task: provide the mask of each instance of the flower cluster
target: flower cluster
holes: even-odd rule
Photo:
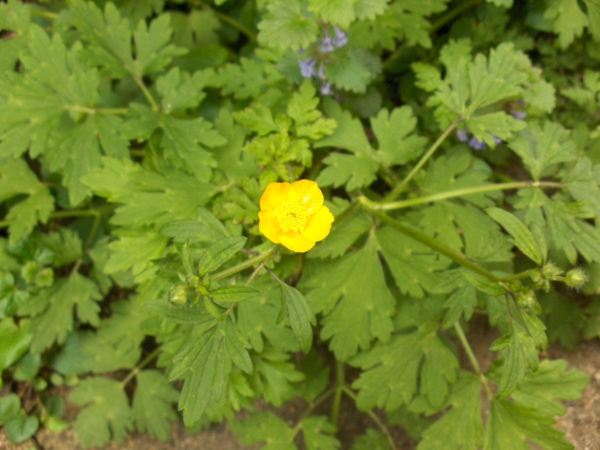
[[[330,232],[334,217],[328,207],[323,205],[324,199],[323,194],[316,182],[308,180],[300,180],[291,184],[286,182],[268,184],[260,200],[259,225],[260,232],[273,242],[278,243],[295,252],[305,252],[314,247],[315,243],[324,239]]]
[[[305,59],[299,59],[298,62],[302,77],[307,78],[312,78],[317,77],[321,82],[320,93],[326,96],[333,95],[331,83],[327,80],[324,71],[324,60],[326,60],[326,55],[332,52],[337,48],[345,46],[348,42],[347,34],[335,25],[333,28],[334,36],[330,35],[329,29],[325,29],[323,35],[323,39],[317,43],[312,55]],[[301,54],[305,51],[301,49]]]
[[[459,141],[465,143],[470,147],[477,151],[484,151],[487,147],[485,142],[480,140],[474,136],[470,136],[466,130],[456,130],[456,136]],[[525,109],[525,100],[520,99],[511,103],[507,112],[518,120],[524,120],[527,116]],[[492,134],[495,145],[498,145],[503,142],[501,138]]]

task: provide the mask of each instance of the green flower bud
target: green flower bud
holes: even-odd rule
[[[169,302],[175,305],[184,305],[187,300],[187,294],[186,289],[183,285],[179,285],[171,288],[168,295]]]
[[[543,267],[541,272],[543,277],[550,280],[554,280],[558,277],[563,273],[563,270],[555,266],[553,263],[549,262]]]
[[[581,288],[588,281],[586,273],[580,268],[576,268],[569,271],[566,275],[565,279],[565,283],[570,287],[577,289]]]
[[[526,292],[521,292],[517,294],[517,303],[520,308],[524,310],[529,311],[537,315],[542,313],[541,306],[537,300],[536,296],[534,291],[524,291]]]

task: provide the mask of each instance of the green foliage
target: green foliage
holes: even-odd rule
[[[68,390],[68,400],[81,408],[73,424],[82,448],[122,443],[133,429],[166,441],[176,420],[197,431],[225,419],[242,443],[270,449],[393,449],[392,425],[403,424],[422,449],[483,449],[573,448],[552,424],[565,410],[560,401],[578,399],[588,382],[587,374],[540,356],[551,341],[576,350],[580,339],[599,337],[600,235],[600,62],[600,3],[596,0],[450,2],[446,0],[281,0],[200,2],[188,0],[9,2],[0,3],[0,350],[0,423],[13,443],[25,442],[41,429],[65,430],[65,399],[51,394],[53,386]],[[335,219],[330,233],[306,255],[288,251],[263,237],[266,221],[258,215],[267,183],[316,180]],[[353,440],[336,436],[342,396],[378,426]],[[490,347],[495,362],[484,372],[470,345],[481,325],[496,329],[500,337]],[[291,235],[327,235],[316,216],[298,215],[302,230],[280,230]],[[266,403],[278,408],[291,399],[299,412],[294,419],[252,408]],[[332,416],[315,415],[329,403]],[[312,193],[298,200],[305,207],[314,198]],[[277,208],[271,226],[282,226]],[[237,421],[236,411],[252,411]]]

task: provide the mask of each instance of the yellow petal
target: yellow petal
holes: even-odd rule
[[[294,234],[284,234],[280,236],[280,243],[290,250],[301,253],[305,252],[309,250],[314,247],[315,243],[314,241],[311,241],[305,238],[301,234],[298,233]]]
[[[281,204],[289,199],[290,194],[292,190],[292,184],[285,182],[281,183],[277,183],[273,182],[268,184],[260,200],[260,206],[261,210],[272,210],[276,208]]]
[[[291,185],[290,199],[296,200],[305,208],[309,215],[315,214],[320,209],[323,204],[324,199],[323,194],[316,182],[309,180],[298,180]]]
[[[265,211],[261,211],[258,213],[259,221],[259,231],[271,241],[275,243],[280,243],[280,236],[284,233],[281,229],[277,220],[275,212],[270,210]]]
[[[322,241],[330,232],[334,217],[333,215],[327,206],[322,206],[317,213],[309,217],[306,225],[301,233],[305,238],[311,241]]]

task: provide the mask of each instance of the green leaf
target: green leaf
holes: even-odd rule
[[[421,153],[426,141],[422,138],[412,134],[416,122],[409,107],[405,107],[394,110],[390,113],[383,111],[375,118],[370,121],[379,143],[379,150],[375,150],[371,146],[360,121],[352,117],[350,113],[341,109],[338,104],[327,101],[324,105],[326,112],[337,122],[337,127],[331,136],[325,137],[316,143],[316,147],[327,147],[342,148],[355,154],[351,155],[340,153],[331,153],[323,160],[327,166],[321,173],[316,181],[321,185],[333,185],[337,187],[343,184],[347,184],[347,189],[351,190],[369,185],[374,181],[380,165],[387,168],[399,164],[403,164],[417,157]]]
[[[325,74],[327,78],[333,85],[342,89],[362,94],[365,93],[368,85],[381,71],[381,64],[380,59],[370,52],[364,49],[358,48],[348,48],[334,55],[334,61],[325,67]]]
[[[23,320],[17,325],[12,318],[5,318],[0,323],[0,340],[3,344],[0,348],[0,373],[11,366],[23,356],[28,350],[34,336],[29,331],[31,323],[28,319]]]
[[[209,211],[203,208],[198,208],[198,218],[195,220],[184,220],[168,223],[160,229],[160,234],[167,237],[173,238],[175,242],[183,242],[188,241],[191,243],[197,242],[210,243],[225,237],[229,234],[221,222]]]
[[[307,266],[301,282],[301,290],[308,293],[306,297],[315,314],[320,312],[324,313],[322,339],[332,339],[330,345],[338,360],[345,361],[356,353],[359,348],[368,349],[375,338],[383,342],[389,341],[392,328],[391,316],[396,302],[387,287],[377,251],[377,245],[374,239],[369,239],[363,248],[336,260],[316,263],[315,260],[309,260],[314,267]]]
[[[129,74],[139,78],[145,74],[163,70],[171,61],[174,56],[180,55],[186,51],[169,44],[172,31],[169,24],[170,19],[168,14],[164,14],[153,20],[148,28],[142,20],[138,24],[137,29],[133,32],[127,19],[122,19],[117,8],[110,2],[105,5],[104,14],[95,4],[81,0],[74,0],[70,6],[71,20],[80,32],[83,40],[90,44],[86,51],[88,57],[93,63],[105,67],[114,77],[123,77]],[[136,59],[133,58],[131,42],[132,36],[135,43]]]
[[[210,291],[210,295],[211,299],[218,302],[233,303],[237,303],[256,297],[260,292],[254,288],[247,286],[226,286],[226,287],[214,289]]]
[[[39,419],[35,416],[27,416],[24,410],[20,410],[16,417],[6,423],[4,427],[9,438],[12,443],[19,444],[29,439],[35,434],[39,427]]]
[[[243,236],[233,236],[224,238],[211,245],[202,255],[198,264],[198,268],[199,276],[201,277],[208,273],[216,270],[235,255],[240,250],[243,248],[246,242],[247,238]]]
[[[167,239],[154,232],[146,231],[148,232],[135,232],[128,236],[123,236],[109,244],[111,255],[104,268],[104,273],[111,274],[131,270],[137,282],[153,277],[157,269],[153,261],[161,257],[163,251],[167,245]]]
[[[567,189],[574,199],[584,203],[592,209],[596,217],[600,217],[600,187],[594,169],[592,162],[589,158],[579,156],[575,165],[569,173],[564,177],[563,182],[567,183]]]
[[[305,80],[298,91],[294,93],[287,107],[287,115],[294,121],[296,136],[301,137],[306,137],[312,140],[317,140],[333,133],[337,125],[334,119],[327,118],[323,118],[321,112],[317,108],[320,100],[316,96],[316,90],[312,83],[307,80]]]
[[[449,392],[449,385],[455,381],[458,364],[457,358],[436,333],[441,309],[441,301],[432,297],[429,305],[405,305],[398,315],[400,323],[396,323],[398,330],[407,327],[413,332],[394,335],[389,343],[377,344],[370,350],[354,357],[351,361],[352,365],[360,367],[364,370],[351,387],[359,390],[357,405],[362,411],[376,407],[385,408],[389,413],[404,405],[409,404],[417,392],[419,375],[421,379],[419,391],[435,408],[441,408]],[[402,359],[395,358],[399,354],[403,355]]]
[[[440,260],[438,255],[434,253],[427,247],[389,227],[384,227],[376,231],[377,241],[382,253],[394,277],[396,284],[403,294],[407,294],[413,297],[420,298],[424,296],[425,291],[430,292],[441,282],[442,276],[437,272],[449,266],[447,262]]]
[[[497,396],[500,399],[505,399],[509,397],[519,385],[522,381],[525,375],[527,366],[531,367],[533,370],[537,370],[539,365],[538,356],[538,352],[534,340],[527,331],[515,321],[513,323],[513,333],[509,336],[504,336],[496,341],[490,348],[492,351],[501,351],[504,358],[504,363],[502,369],[502,373],[498,389]]]
[[[223,394],[225,387],[227,376],[231,368],[231,362],[226,349],[225,333],[223,329],[225,321],[221,321],[217,326],[195,337],[193,341],[189,341],[175,356],[174,360],[176,364],[175,369],[170,375],[170,380],[181,377],[185,379],[179,400],[179,409],[183,411],[184,424],[189,428],[197,424],[200,420],[211,402],[217,402]],[[206,325],[202,328],[206,331]]]
[[[266,441],[266,445],[262,447],[262,450],[298,450],[294,443],[295,430],[284,421],[271,412],[251,414],[249,419],[240,421],[230,422],[228,426],[238,436],[241,443],[249,445],[258,444]]]
[[[371,450],[375,449],[382,450],[388,450],[390,449],[388,441],[385,435],[379,432],[375,431],[371,428],[368,428],[365,434],[360,435],[353,443],[350,450]]]
[[[582,35],[585,28],[588,24],[588,19],[579,6],[577,0],[551,0],[548,7],[544,13],[544,18],[552,22],[554,31],[559,35],[558,38],[559,45],[562,49],[566,49],[576,38]]]
[[[529,230],[517,217],[506,211],[499,208],[488,208],[486,211],[493,219],[505,228],[508,233],[512,236],[514,244],[529,258],[541,266],[546,259],[547,255],[541,252],[542,250],[536,241],[533,235]]]
[[[19,413],[21,405],[19,397],[14,393],[8,393],[8,394],[0,398],[0,425],[3,425],[15,418]]]
[[[263,19],[258,25],[259,31],[258,38],[260,43],[266,46],[284,49],[289,48],[293,50],[297,50],[301,48],[306,48],[311,44],[316,41],[319,28],[316,19],[311,17],[302,10],[301,2],[298,0],[277,0],[268,4],[267,8],[268,12]]]
[[[28,167],[25,161],[21,159],[5,158],[2,162],[0,170],[0,202],[21,194],[27,194],[27,198],[12,206],[6,218],[9,222],[10,242],[15,243],[33,230],[38,222],[46,223],[54,209],[54,199],[47,186],[40,182],[35,175]]]
[[[600,41],[600,2],[597,0],[584,0],[585,5],[586,5],[589,22],[589,30],[593,36],[596,41]]]
[[[336,427],[330,423],[326,416],[311,416],[303,420],[301,425],[305,444],[307,450],[336,450],[340,448],[340,442],[333,436],[336,432]]]
[[[581,371],[575,369],[567,371],[567,362],[563,360],[543,360],[536,372],[528,372],[516,391],[510,396],[521,405],[535,409],[550,416],[563,416],[566,411],[564,407],[557,399],[566,400],[576,400],[581,398],[582,392],[590,382],[588,375]]]
[[[269,349],[262,352],[259,358],[254,359],[255,371],[251,381],[251,387],[256,392],[260,392],[264,400],[278,407],[298,394],[297,388],[294,384],[305,380],[304,374],[295,369],[295,363],[289,361],[290,356],[288,352],[273,350],[275,349]]]
[[[535,180],[539,180],[544,170],[554,164],[571,161],[576,158],[576,149],[575,144],[570,138],[570,132],[557,123],[548,121],[544,123],[543,129],[539,124],[532,124],[515,139],[509,142],[509,147],[517,153]]]
[[[258,98],[262,92],[282,79],[282,75],[278,71],[273,63],[266,61],[250,59],[242,57],[239,64],[227,64],[221,67],[211,84],[220,87],[223,95],[232,95],[237,99]],[[288,30],[279,30],[285,33],[285,37],[289,37]],[[292,7],[291,2],[286,2],[285,8]],[[274,3],[270,3],[269,7],[277,7]],[[272,45],[274,42],[270,42],[265,45]],[[259,27],[266,22],[260,22]],[[259,33],[259,38],[262,33]]]
[[[246,340],[238,331],[231,321],[225,319],[223,327],[224,329],[225,344],[229,356],[234,364],[247,374],[253,374],[253,366],[252,361],[247,350],[245,350],[249,347]]]
[[[309,351],[312,345],[313,333],[311,325],[316,325],[316,319],[309,305],[303,295],[296,289],[279,280],[281,290],[281,300],[294,334],[300,345],[301,350],[306,353]]]
[[[41,235],[36,235],[36,240],[41,247],[50,250],[52,257],[52,264],[56,267],[60,267],[74,262],[83,256],[83,247],[80,236],[72,229],[65,227],[61,227],[59,231]]]
[[[60,344],[64,343],[69,332],[73,330],[73,307],[77,306],[79,319],[98,325],[98,313],[100,309],[95,302],[103,298],[94,282],[80,274],[76,272],[66,278],[61,279],[47,291],[46,298],[47,305],[40,314],[35,316],[32,320],[32,329],[34,336],[31,345],[31,353],[40,353],[56,342]],[[82,318],[82,311],[88,312]]]
[[[419,445],[417,450],[436,450],[442,448],[449,450],[476,450],[480,448],[483,442],[483,427],[481,413],[480,397],[481,383],[480,378],[462,371],[457,381],[452,386],[448,404],[453,407],[423,432],[423,438]]]
[[[552,417],[531,408],[503,400],[491,399],[490,411],[486,427],[484,450],[503,450],[508,448],[518,450],[530,450],[528,440],[547,450],[566,450],[574,448],[571,444],[565,440],[562,432],[553,427],[555,422]]]
[[[507,294],[507,290],[503,286],[497,282],[489,279],[488,277],[484,276],[465,268],[461,268],[460,272],[470,284],[474,287],[479,291],[493,296],[502,296]]]
[[[349,26],[355,19],[355,14],[354,5],[357,0],[309,0],[309,10],[313,12],[319,19],[326,23],[331,23],[344,28]]]
[[[133,424],[127,396],[120,382],[105,378],[91,377],[82,381],[69,396],[69,400],[79,406],[84,407],[78,414],[75,427],[80,444],[84,447],[94,446],[102,447],[112,440],[118,444],[122,443]]]
[[[373,225],[373,220],[371,215],[361,209],[340,220],[337,216],[331,231],[327,238],[307,254],[307,258],[336,258],[342,256],[348,251],[358,238],[368,231]]]
[[[600,229],[581,219],[590,217],[589,211],[580,204],[567,204],[547,198],[541,190],[521,190],[517,193],[520,197],[514,208],[520,209],[527,208],[524,219],[526,225],[543,230],[549,230],[551,239],[555,247],[563,250],[571,264],[575,264],[579,252],[588,262],[600,261]]]
[[[179,394],[177,390],[170,385],[164,375],[160,372],[156,370],[143,370],[136,374],[137,387],[136,388],[132,406],[132,416],[138,430],[142,433],[148,431],[152,437],[159,439],[165,442],[168,440],[171,428],[173,422],[177,420],[177,415],[171,405],[178,400]]]

